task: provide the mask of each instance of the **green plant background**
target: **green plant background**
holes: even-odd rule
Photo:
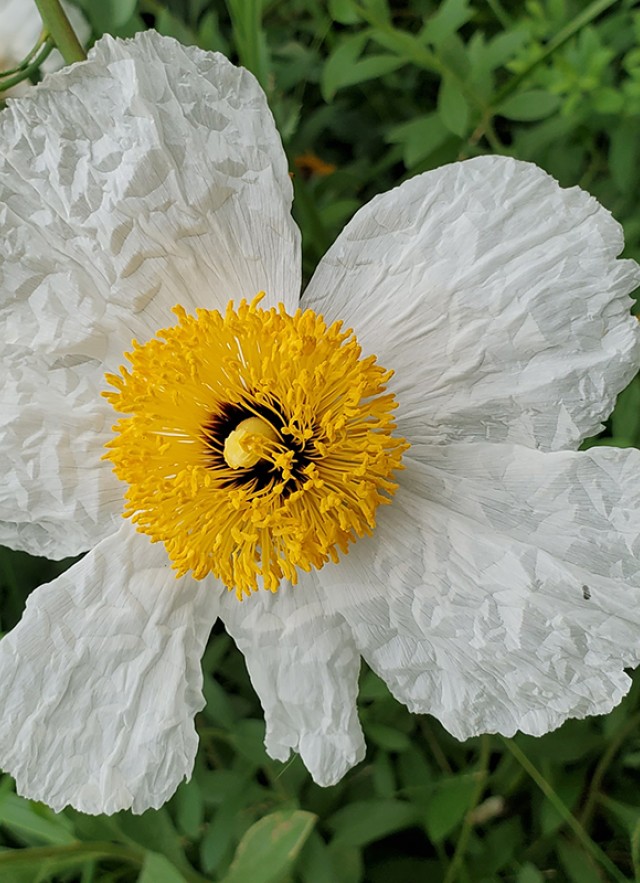
[[[367,759],[332,789],[315,786],[298,758],[283,766],[264,754],[262,714],[240,654],[222,628],[215,628],[204,659],[206,707],[197,719],[201,743],[193,777],[161,811],[94,818],[69,810],[60,814],[16,796],[10,777],[0,779],[0,881],[46,881],[173,883],[210,880],[225,883],[393,883],[473,881],[604,883],[636,879],[640,872],[640,680],[610,716],[569,723],[544,738],[487,736],[459,744],[430,717],[409,714],[369,670],[361,674],[360,711],[368,745]],[[536,162],[567,186],[577,184],[591,191],[625,226],[628,256],[640,258],[640,215],[637,198],[640,169],[640,12],[633,0],[444,0],[264,0],[78,0],[98,38],[104,32],[125,36],[148,27],[229,56],[254,71],[267,92],[294,171],[295,215],[303,233],[306,276],[353,212],[369,198],[408,177],[450,161],[493,151]],[[7,632],[18,619],[31,588],[57,575],[64,566],[0,549],[0,629]],[[591,444],[637,445],[640,440],[640,386],[637,380],[623,393],[603,436]]]

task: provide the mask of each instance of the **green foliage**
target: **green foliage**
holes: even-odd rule
[[[428,716],[414,716],[398,704],[374,675],[363,671],[359,704],[369,750],[365,761],[331,789],[315,787],[298,758],[284,765],[270,760],[263,749],[264,723],[241,656],[222,629],[215,629],[204,659],[206,708],[197,720],[201,746],[192,780],[182,785],[166,808],[140,816],[90,817],[68,810],[59,814],[15,795],[9,777],[0,780],[0,880],[15,883],[59,881],[165,883],[214,880],[224,883],[403,883],[426,880],[436,883],[544,883],[605,883],[640,878],[640,762],[638,678],[627,700],[607,718],[573,721],[542,739],[485,737],[460,744]],[[107,32],[126,37],[150,25],[185,42],[220,51],[251,68],[267,91],[294,171],[297,220],[303,232],[305,272],[308,276],[341,227],[364,201],[415,173],[461,158],[493,151],[536,162],[567,186],[578,184],[590,190],[625,226],[628,254],[640,259],[640,218],[636,196],[640,175],[640,13],[634,0],[331,0],[325,4],[309,0],[166,0],[77,0],[91,23],[94,39]],[[0,550],[0,630],[14,626],[30,588],[55,576],[63,566]],[[600,444],[640,444],[640,380],[623,392]]]

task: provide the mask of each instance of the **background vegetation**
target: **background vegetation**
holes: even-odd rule
[[[627,700],[608,717],[570,723],[542,739],[485,737],[459,744],[428,716],[409,715],[370,671],[363,671],[360,698],[361,716],[369,748],[366,760],[333,789],[315,787],[298,758],[283,767],[263,752],[263,717],[239,652],[222,629],[215,629],[204,660],[207,707],[198,718],[201,746],[193,778],[164,809],[137,817],[128,813],[96,818],[69,811],[58,814],[15,795],[10,777],[0,779],[0,881],[54,881],[168,883],[209,880],[224,883],[449,883],[540,882],[598,883],[640,879],[640,684],[638,678]],[[266,90],[295,173],[296,217],[303,232],[307,276],[351,214],[370,197],[412,175],[453,160],[491,151],[537,162],[566,185],[578,184],[592,192],[625,226],[629,255],[640,259],[640,214],[637,197],[640,172],[640,13],[632,0],[444,0],[225,0],[78,0],[98,38],[104,32],[125,36],[148,27],[226,54],[253,70]],[[57,575],[62,566],[3,550],[0,559],[0,627],[4,632],[16,624],[30,588]],[[640,387],[636,381],[621,397],[601,444],[637,445],[640,440]]]

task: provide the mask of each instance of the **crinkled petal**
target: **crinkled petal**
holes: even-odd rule
[[[339,564],[322,570],[330,610],[342,612],[365,659],[411,711],[433,713],[456,737],[463,739],[484,732],[544,734],[567,719],[608,712],[628,690],[630,680],[622,669],[640,660],[640,451],[594,448],[587,452],[542,453],[528,448],[479,442],[425,447],[412,451],[394,503],[382,511],[373,538],[360,540]]]
[[[119,528],[125,488],[113,473],[111,463],[102,459],[115,415],[95,384],[94,372],[85,370],[86,362],[81,359],[61,359],[61,367],[37,365],[35,359],[21,361],[19,353],[4,352],[0,367],[3,379],[0,414],[0,469],[3,479],[0,489],[0,544],[56,559],[80,554],[115,532]]]
[[[10,373],[0,398],[4,439],[2,470],[8,481],[0,503],[0,542],[29,551],[59,557],[82,552],[110,533],[120,495],[108,464],[100,460],[113,417],[100,397],[106,371],[117,371],[134,336],[142,341],[173,322],[172,306],[223,308],[230,298],[252,297],[262,289],[294,310],[299,292],[299,236],[289,214],[292,192],[283,149],[265,98],[253,75],[216,56],[146,31],[129,42],[103,38],[90,53],[90,60],[48,78],[29,98],[13,104],[0,118],[0,137],[4,145],[0,162],[0,332]]]
[[[303,574],[297,587],[285,585],[275,594],[263,590],[240,602],[231,592],[222,600],[220,617],[245,656],[251,680],[264,708],[266,725],[265,745],[269,754],[277,760],[286,761],[292,749],[298,752],[316,782],[325,786],[334,784],[364,756],[365,748],[356,708],[360,657],[348,627],[340,615],[326,615],[315,577]]]
[[[596,201],[578,188],[564,189],[538,167],[503,157],[480,157],[425,173],[376,198],[355,215],[321,263],[303,299],[305,305],[353,328],[366,353],[375,353],[383,365],[396,371],[390,385],[399,397],[398,428],[407,435],[424,434],[433,440],[485,439],[553,450],[577,446],[583,438],[598,431],[613,407],[615,397],[637,371],[640,359],[640,330],[629,314],[629,293],[640,281],[639,269],[635,262],[615,260],[624,245],[620,227]]]
[[[161,544],[153,545],[128,524],[56,580],[35,590],[29,598],[20,624],[0,642],[0,765],[15,777],[19,793],[61,810],[67,803],[86,813],[112,813],[129,807],[136,813],[161,806],[173,793],[182,779],[191,773],[198,742],[192,717],[204,706],[200,660],[211,627],[217,614],[219,590],[185,577],[177,581]]]
[[[52,362],[70,354],[90,359],[97,374],[118,368],[133,336],[142,341],[175,321],[170,309],[178,302],[188,308],[224,308],[229,299],[252,298],[263,288],[272,302],[283,300],[292,310],[298,302],[300,273],[299,235],[289,213],[292,191],[283,148],[263,93],[253,76],[222,57],[147,31],[126,42],[106,36],[90,51],[90,59],[51,76],[26,98],[12,103],[0,118],[0,135],[3,145],[0,167],[0,323],[3,340],[22,345]]]

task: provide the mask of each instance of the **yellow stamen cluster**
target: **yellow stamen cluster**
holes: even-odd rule
[[[394,398],[384,390],[391,373],[376,364],[375,357],[361,358],[361,351],[351,331],[343,331],[339,322],[328,327],[322,317],[308,310],[288,315],[283,308],[259,309],[260,294],[252,303],[229,304],[226,314],[199,309],[195,317],[176,306],[177,325],[159,332],[155,338],[126,354],[132,366],[106,378],[115,390],[104,393],[115,409],[123,414],[107,447],[117,476],[128,484],[124,514],[154,541],[162,541],[179,576],[189,572],[198,580],[212,572],[241,598],[262,586],[275,592],[282,578],[297,583],[297,569],[319,568],[348,550],[349,543],[374,529],[377,505],[388,503],[396,487],[391,473],[400,467],[405,441],[392,436]]]

